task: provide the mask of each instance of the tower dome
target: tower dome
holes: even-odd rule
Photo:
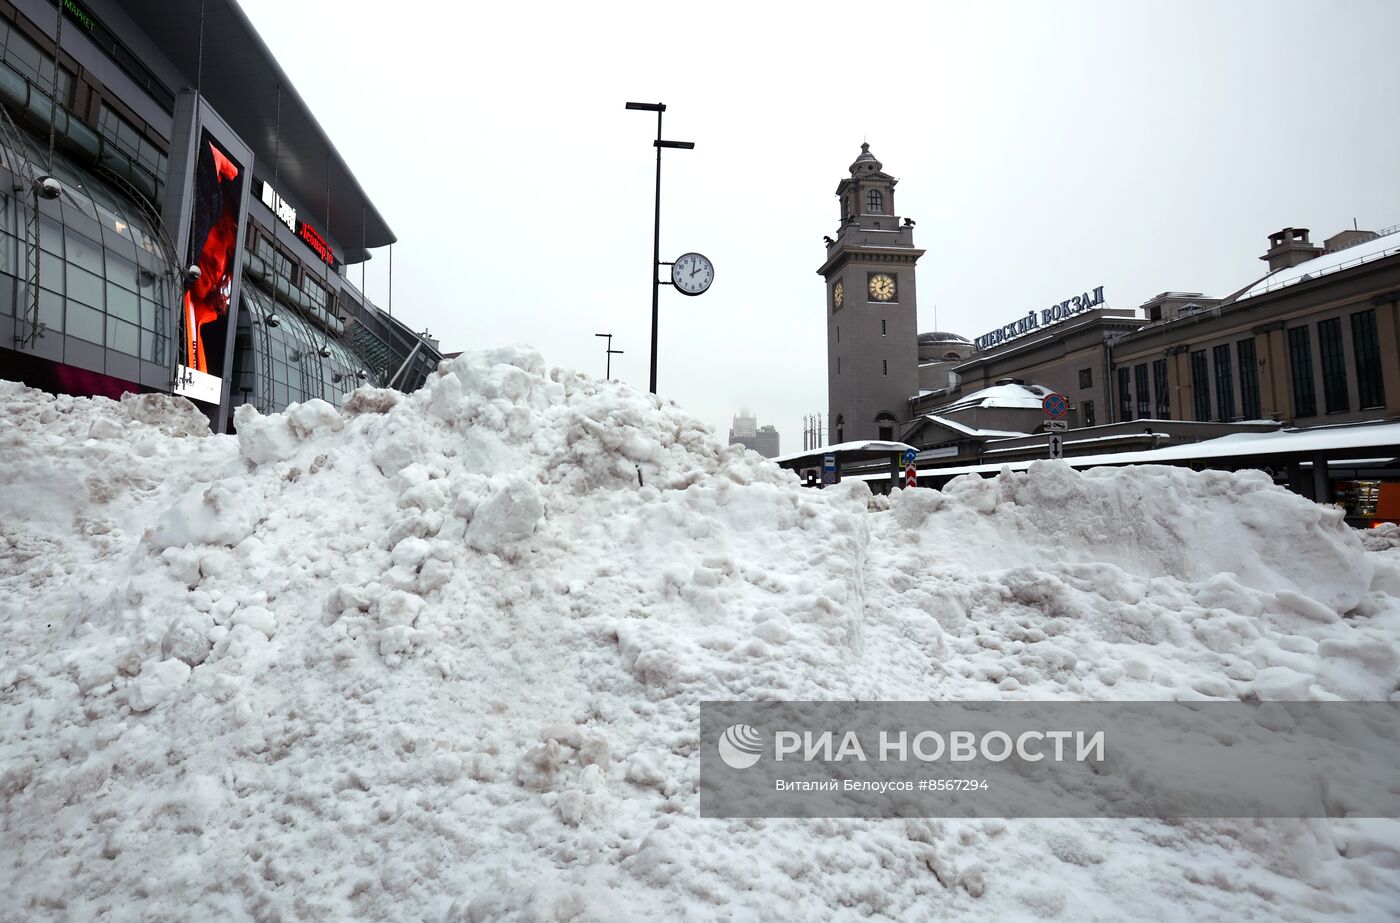
[[[861,146],[861,153],[851,165],[849,169],[852,177],[861,173],[878,172],[882,170],[882,164],[869,150],[869,144],[863,142]]]

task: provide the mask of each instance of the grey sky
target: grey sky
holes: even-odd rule
[[[1134,307],[1164,289],[1226,294],[1262,274],[1266,234],[1285,226],[1310,227],[1317,240],[1357,221],[1372,230],[1400,223],[1400,68],[1395,59],[1400,2],[945,3],[321,4],[239,0],[394,230],[395,313],[439,336],[448,350],[528,341],[554,363],[602,375],[601,331],[615,333],[614,376],[647,387],[654,116],[622,109],[626,99],[666,102],[666,135],[698,146],[664,155],[662,260],[698,249],[717,264],[714,287],[696,299],[662,288],[660,391],[724,432],[741,403],[781,429],[784,452],[801,448],[801,415],[825,409],[824,291],[816,270],[839,217],[833,191],[866,138],[899,185],[899,212],[918,221],[920,329],[949,329],[970,336],[1101,283],[1112,307]],[[379,253],[368,276],[369,295],[384,304],[387,254]]]

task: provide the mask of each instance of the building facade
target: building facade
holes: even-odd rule
[[[865,439],[893,440],[907,414],[909,398],[919,390],[916,265],[924,251],[913,246],[913,220],[898,218],[893,195],[898,180],[883,171],[882,163],[862,143],[861,152],[837,187],[836,195],[840,203],[840,224],[836,238],[827,238],[826,259],[817,271],[825,281],[828,363],[828,441],[833,444]]]
[[[396,239],[236,3],[231,0],[89,0],[0,0],[0,169],[11,193],[0,195],[0,375],[55,392],[116,397],[125,392],[163,391],[187,396],[207,413],[216,431],[229,428],[234,407],[248,402],[268,412],[314,397],[337,402],[362,383],[411,389],[422,384],[441,357],[436,344],[367,300],[347,271]]]
[[[1301,428],[1400,417],[1400,228],[1384,232],[1344,231],[1319,246],[1310,243],[1308,230],[1288,228],[1270,236],[1269,274],[1226,298],[1158,312],[1152,301],[1145,307],[1154,320],[1112,342],[1115,420],[1147,418],[1224,422],[1266,419]]]
[[[779,456],[779,435],[775,427],[771,425],[759,426],[756,417],[745,407],[733,419],[728,441],[731,445],[740,444],[769,458]]]

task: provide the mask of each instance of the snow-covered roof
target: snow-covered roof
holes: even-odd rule
[[[953,403],[936,408],[939,413],[946,413],[978,407],[990,408],[1041,409],[1044,396],[1050,393],[1050,389],[1039,385],[1008,384],[995,385],[981,390],[960,399]]]
[[[936,414],[924,414],[921,419],[926,420],[972,437],[993,439],[1021,437],[1033,434],[1016,431],[980,430]],[[1039,402],[1035,406],[1040,407]]]
[[[852,441],[818,447],[804,451],[775,457],[771,460],[778,463],[810,457],[814,458],[833,453],[866,451],[875,452],[901,453],[915,448],[902,442],[872,440]]]
[[[1069,457],[1064,460],[1075,468],[1131,464],[1170,464],[1176,462],[1257,455],[1261,456],[1400,446],[1400,423],[1376,423],[1275,431],[1266,433],[1239,433],[1204,441],[1133,452],[1107,453],[1088,456]],[[1022,471],[1035,460],[919,469],[919,475],[949,476],[970,473],[993,473],[1004,467]],[[881,473],[853,477],[882,480],[890,475]]]
[[[1274,271],[1251,286],[1235,298],[1236,302],[1321,276],[1395,254],[1400,253],[1400,231],[1394,231],[1373,239],[1326,254],[1291,267]]]

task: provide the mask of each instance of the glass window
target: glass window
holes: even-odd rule
[[[133,323],[138,323],[140,316],[139,302],[137,295],[121,287],[108,282],[106,286],[106,309],[109,314]]]
[[[138,291],[140,287],[138,279],[138,268],[135,261],[109,251],[106,255],[106,277],[109,282],[114,283],[132,292]]]
[[[1309,329],[1304,326],[1289,329],[1287,332],[1294,415],[1298,417],[1308,417],[1317,415],[1315,387],[1311,357]]]
[[[103,304],[103,284],[101,278],[72,264],[67,265],[67,294],[70,299],[75,299],[89,305],[100,308]]]
[[[164,364],[165,360],[165,345],[167,338],[165,334],[147,330],[143,330],[140,335],[142,348],[140,357],[146,361]]]
[[[40,221],[40,243],[41,249],[60,256],[63,254],[63,227],[60,222],[47,216],[41,216]]]
[[[878,214],[883,212],[883,198],[880,191],[871,189],[868,193],[868,212],[874,214]]]
[[[1211,420],[1210,395],[1206,352],[1202,349],[1191,353],[1190,359],[1195,419],[1202,422]]]
[[[1357,376],[1359,404],[1362,409],[1382,407],[1385,402],[1378,334],[1374,308],[1351,314],[1352,334]]]
[[[1117,370],[1118,397],[1120,422],[1125,422],[1133,419],[1130,389],[1130,369],[1125,366]]]
[[[64,304],[62,296],[40,289],[39,294],[39,321],[52,331],[59,332],[64,331]],[[97,330],[96,342],[101,342],[101,328],[99,323]]]
[[[1079,388],[1082,390],[1092,389],[1093,385],[1092,367],[1078,370],[1078,376]]]
[[[107,320],[107,346],[118,351],[134,356],[139,355],[139,328],[134,325],[109,316]]]
[[[103,261],[103,251],[101,245],[69,228],[66,232],[66,258],[69,263],[77,265],[93,273],[102,274],[104,270]]]
[[[1318,322],[1319,344],[1322,372],[1325,409],[1328,414],[1349,411],[1349,401],[1341,323],[1340,318],[1332,318]]]
[[[104,342],[104,317],[100,311],[74,303],[69,303],[68,308],[69,327],[68,334],[100,344]]]
[[[18,282],[15,277],[5,274],[0,274],[0,315],[12,317],[16,312]]]
[[[1258,367],[1255,340],[1251,337],[1237,342],[1236,348],[1239,370],[1243,418],[1247,420],[1259,419],[1261,415],[1258,380]]]
[[[1213,356],[1218,417],[1221,422],[1228,422],[1234,419],[1234,393],[1231,360],[1231,351],[1228,344],[1213,346]]]
[[[1148,367],[1146,363],[1136,365],[1134,369],[1135,389],[1137,412],[1139,418],[1149,418],[1151,414],[1150,395],[1148,381]]]
[[[64,277],[66,270],[66,264],[57,256],[40,251],[39,281],[41,287],[61,294],[65,290]]]
[[[1081,403],[1083,422],[1083,426],[1088,427],[1096,426],[1095,411],[1095,406],[1093,401],[1084,401]]]
[[[1168,377],[1167,363],[1165,359],[1158,359],[1153,361],[1152,366],[1154,384],[1155,406],[1154,416],[1158,419],[1166,420],[1170,419],[1170,407]]]

